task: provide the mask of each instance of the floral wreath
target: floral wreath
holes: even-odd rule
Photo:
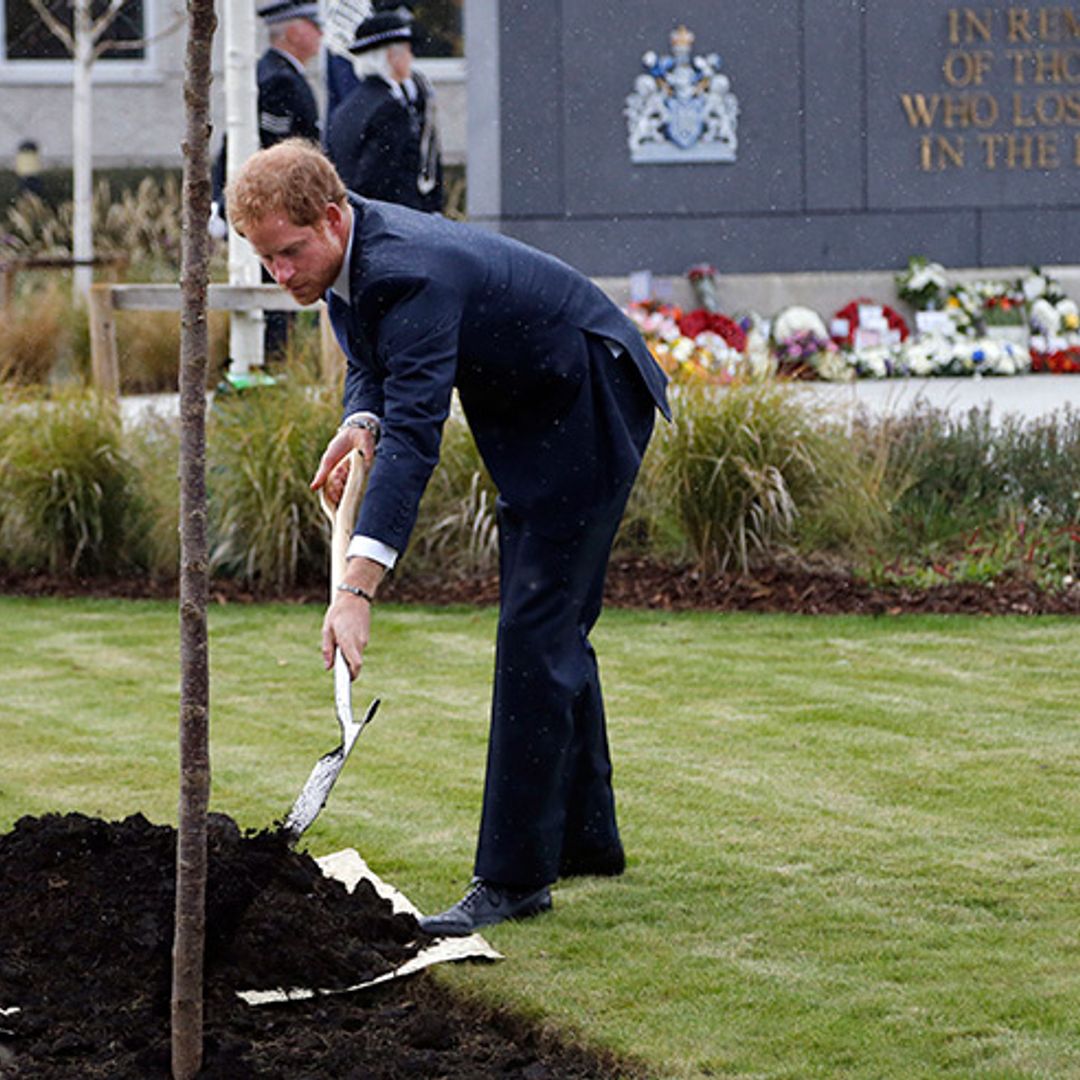
[[[833,335],[833,340],[839,345],[847,347],[853,347],[855,332],[859,324],[859,307],[865,305],[880,306],[883,314],[890,329],[899,332],[901,342],[909,337],[910,331],[906,321],[896,310],[887,305],[879,305],[867,298],[858,298],[836,312],[833,320],[847,320],[848,331],[846,336]]]
[[[701,333],[712,333],[722,338],[729,347],[739,352],[745,352],[747,342],[745,329],[731,318],[722,314],[699,308],[677,316],[677,321],[680,331],[689,338],[696,339]]]

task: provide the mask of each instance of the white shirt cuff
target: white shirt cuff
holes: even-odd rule
[[[360,536],[352,536],[347,549],[346,558],[365,557],[382,565],[388,569],[393,569],[399,554],[397,550],[382,542],[370,537]]]

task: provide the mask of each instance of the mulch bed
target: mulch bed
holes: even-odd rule
[[[229,818],[211,815],[207,907],[204,1066],[199,1076],[216,1080],[289,1080],[500,1077],[509,1080],[604,1080],[632,1074],[633,1068],[557,1041],[518,1019],[457,1001],[425,973],[356,992],[276,1005],[251,1006],[236,996],[238,990],[284,987],[345,987],[391,971],[429,941],[410,915],[397,914],[363,881],[353,893],[323,875],[309,856],[291,851],[276,832],[243,835]],[[74,813],[21,819],[0,841],[0,1010],[0,1078],[149,1080],[170,1075],[170,979],[174,918],[176,832],[135,815],[114,823]]]
[[[925,589],[902,586],[876,586],[855,577],[843,567],[784,560],[755,567],[751,573],[704,573],[691,566],[674,566],[642,558],[622,558],[611,563],[605,593],[606,606],[671,611],[753,612],[891,615],[910,613],[967,614],[1080,615],[1080,584],[1052,592],[1021,576],[1002,577],[992,583],[952,582]],[[42,575],[0,575],[0,593],[40,596],[92,595],[105,597],[170,599],[176,597],[176,583],[135,580],[76,581]],[[494,605],[499,598],[496,575],[464,579],[387,579],[379,593],[382,600],[433,605]],[[297,588],[282,596],[259,594],[234,582],[217,579],[211,585],[211,599],[218,603],[250,603],[268,599],[326,604],[325,586]]]

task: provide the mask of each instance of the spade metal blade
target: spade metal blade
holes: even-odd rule
[[[342,741],[335,749],[319,758],[281,826],[290,843],[295,843],[314,821],[323,807],[361,731],[374,716],[380,704],[380,699],[374,699],[360,722],[353,721],[351,709],[351,680],[347,664],[339,651],[335,655],[335,697],[337,717],[341,728]]]

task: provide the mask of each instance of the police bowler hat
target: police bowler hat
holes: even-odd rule
[[[354,38],[348,48],[350,53],[355,55],[397,42],[411,41],[413,35],[412,28],[412,17],[403,6],[392,10],[377,11],[361,22],[357,27]]]

